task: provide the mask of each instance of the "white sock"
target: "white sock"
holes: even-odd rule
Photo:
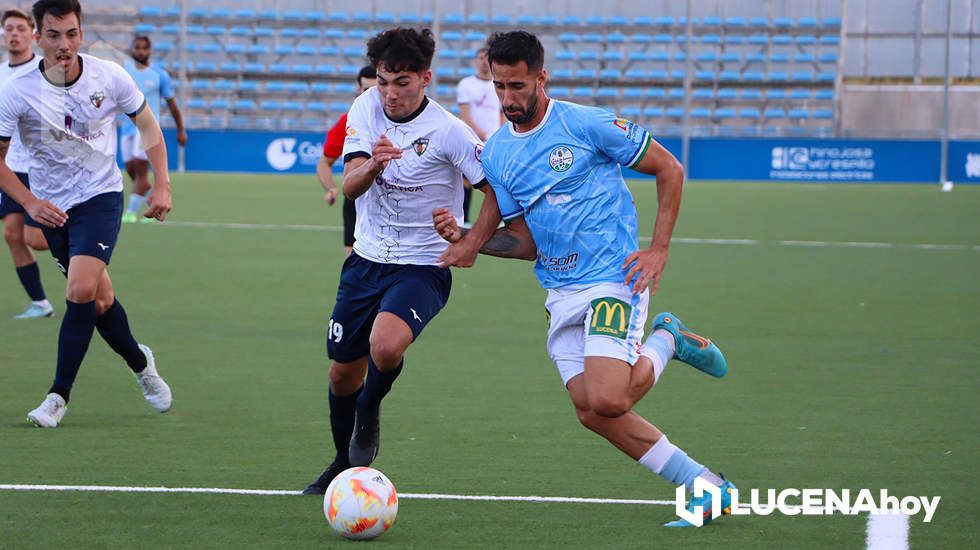
[[[145,196],[131,193],[129,197],[129,205],[127,210],[130,212],[138,213],[141,209],[145,202]]]
[[[40,307],[47,308],[51,307],[50,303],[47,299],[43,299],[44,300],[37,301],[33,301],[32,303]]]
[[[640,464],[649,469],[654,473],[659,475],[662,471],[666,463],[678,448],[670,442],[665,434],[638,460]]]
[[[650,334],[644,344],[641,348],[640,353],[650,359],[653,363],[654,377],[654,383],[658,383],[667,364],[674,354],[675,348],[675,342],[671,333],[663,329],[658,329]]]

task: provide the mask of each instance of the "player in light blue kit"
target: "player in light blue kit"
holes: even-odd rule
[[[187,142],[187,135],[180,110],[177,105],[171,77],[165,69],[151,63],[152,44],[149,36],[139,35],[134,38],[131,45],[131,54],[132,60],[125,65],[126,71],[131,75],[146,98],[147,104],[158,121],[161,99],[165,100],[176,125],[177,141],[180,146],[185,146]],[[146,194],[150,189],[150,182],[148,176],[149,164],[145,150],[141,147],[139,134],[136,127],[128,117],[122,117],[120,144],[120,150],[125,168],[133,183],[127,208],[121,220],[125,223],[135,223],[139,218],[139,213],[146,201]],[[152,223],[155,219],[145,216],[142,221]]]
[[[441,258],[442,265],[472,266],[478,253],[536,261],[535,273],[548,294],[546,306],[550,316],[548,347],[582,424],[664,479],[690,488],[699,476],[723,488],[722,509],[728,512],[732,484],[689,457],[657,428],[631,409],[659,380],[669,359],[675,358],[717,378],[726,375],[728,365],[721,351],[709,340],[690,331],[670,312],[656,315],[651,336],[642,341],[650,290],[655,291],[663,270],[680,203],[683,171],[677,160],[638,125],[600,109],[551,99],[545,94],[544,50],[536,36],[523,31],[494,34],[488,45],[494,85],[509,124],[493,135],[482,150],[483,167],[496,199],[489,192],[472,231],[461,230],[456,219],[443,208],[433,211],[435,227],[452,245]],[[621,165],[656,176],[659,204],[651,247],[640,250],[635,205],[621,174]],[[710,496],[692,499],[688,507],[702,506],[706,524],[711,518]],[[692,525],[681,518],[669,526]],[[501,217],[507,225],[496,230]]]

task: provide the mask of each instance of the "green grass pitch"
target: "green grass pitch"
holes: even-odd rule
[[[732,371],[717,381],[675,361],[637,409],[698,460],[732,478],[742,488],[888,488],[891,494],[943,496],[932,524],[912,518],[909,538],[913,548],[975,548],[980,546],[977,467],[980,376],[980,186],[941,194],[936,186],[690,182],[687,186],[670,260],[650,313],[669,309],[726,350]],[[181,173],[175,176],[173,224],[124,226],[110,272],[138,339],[154,347],[159,369],[175,391],[174,409],[157,415],[143,401],[129,371],[96,335],[78,379],[67,417],[56,431],[29,428],[24,415],[43,398],[53,374],[59,320],[13,321],[26,301],[11,268],[0,275],[0,484],[39,484],[302,489],[332,456],[326,401],[325,331],[342,261],[339,206],[326,207],[315,178]],[[405,371],[384,405],[382,454],[376,464],[405,493],[671,499],[675,490],[578,425],[545,347],[544,293],[534,280],[530,263],[482,257],[473,270],[456,270],[451,302],[407,354]],[[372,544],[382,548],[710,548],[863,548],[866,517],[737,517],[701,529],[669,530],[660,526],[675,516],[668,506],[404,500],[394,529]],[[325,525],[319,497],[0,491],[0,548],[349,547]],[[633,181],[643,236],[649,237],[657,204],[653,181]],[[43,280],[60,316],[65,282],[47,255],[41,255]],[[742,239],[743,244],[693,239]]]

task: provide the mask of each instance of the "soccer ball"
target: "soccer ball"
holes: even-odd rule
[[[340,474],[331,482],[326,491],[323,505],[324,513],[329,524],[337,533],[349,539],[362,540],[373,539],[388,530],[395,521],[398,508],[398,500],[395,488],[389,479],[380,471],[366,467],[355,467],[346,470]]]

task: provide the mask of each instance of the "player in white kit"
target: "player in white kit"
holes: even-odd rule
[[[116,244],[122,212],[122,177],[115,162],[116,145],[115,116],[122,112],[131,117],[139,129],[154,172],[155,183],[148,214],[163,222],[172,206],[165,146],[160,128],[132,78],[119,65],[77,52],[83,39],[81,4],[76,0],[39,0],[32,7],[37,29],[35,37],[44,57],[32,69],[16,75],[0,89],[0,152],[5,152],[15,132],[31,156],[29,172],[33,188],[27,190],[4,162],[0,162],[0,190],[24,207],[31,217],[41,224],[52,253],[67,278],[66,307],[59,334],[56,373],[51,389],[41,405],[27,414],[30,421],[40,427],[56,427],[63,418],[74,381],[95,329],[114,351],[126,360],[151,407],[161,412],[169,410],[172,401],[170,389],[156,371],[151,350],[134,339],[123,307],[117,300],[106,268]]]
[[[380,404],[402,369],[404,352],[448,301],[451,284],[450,271],[435,264],[447,246],[431,224],[431,211],[446,207],[461,221],[464,176],[482,190],[488,191],[479,156],[483,145],[464,123],[424,95],[431,78],[430,65],[435,46],[431,31],[400,28],[378,34],[368,42],[367,56],[377,71],[377,85],[357,97],[349,112],[345,139],[343,190],[348,198],[356,199],[355,240],[352,253],[345,262],[327,335],[327,351],[331,360],[329,397],[331,426],[337,454],[332,464],[303,492],[321,495],[334,477],[349,466],[368,466],[377,456],[380,439]]]
[[[14,200],[4,198],[0,191],[0,219],[3,225],[3,233],[18,277],[25,291],[32,302],[25,311],[15,317],[21,319],[54,316],[54,309],[47,299],[41,282],[40,271],[32,250],[42,251],[48,249],[39,225],[28,216],[21,205]],[[30,16],[20,10],[12,9],[3,12],[0,22],[3,28],[3,41],[9,57],[7,62],[0,65],[0,85],[6,82],[19,72],[31,69],[37,58],[31,48],[34,24]],[[27,167],[30,162],[30,157],[15,134],[12,139],[5,159],[8,165],[26,187],[30,187]]]

